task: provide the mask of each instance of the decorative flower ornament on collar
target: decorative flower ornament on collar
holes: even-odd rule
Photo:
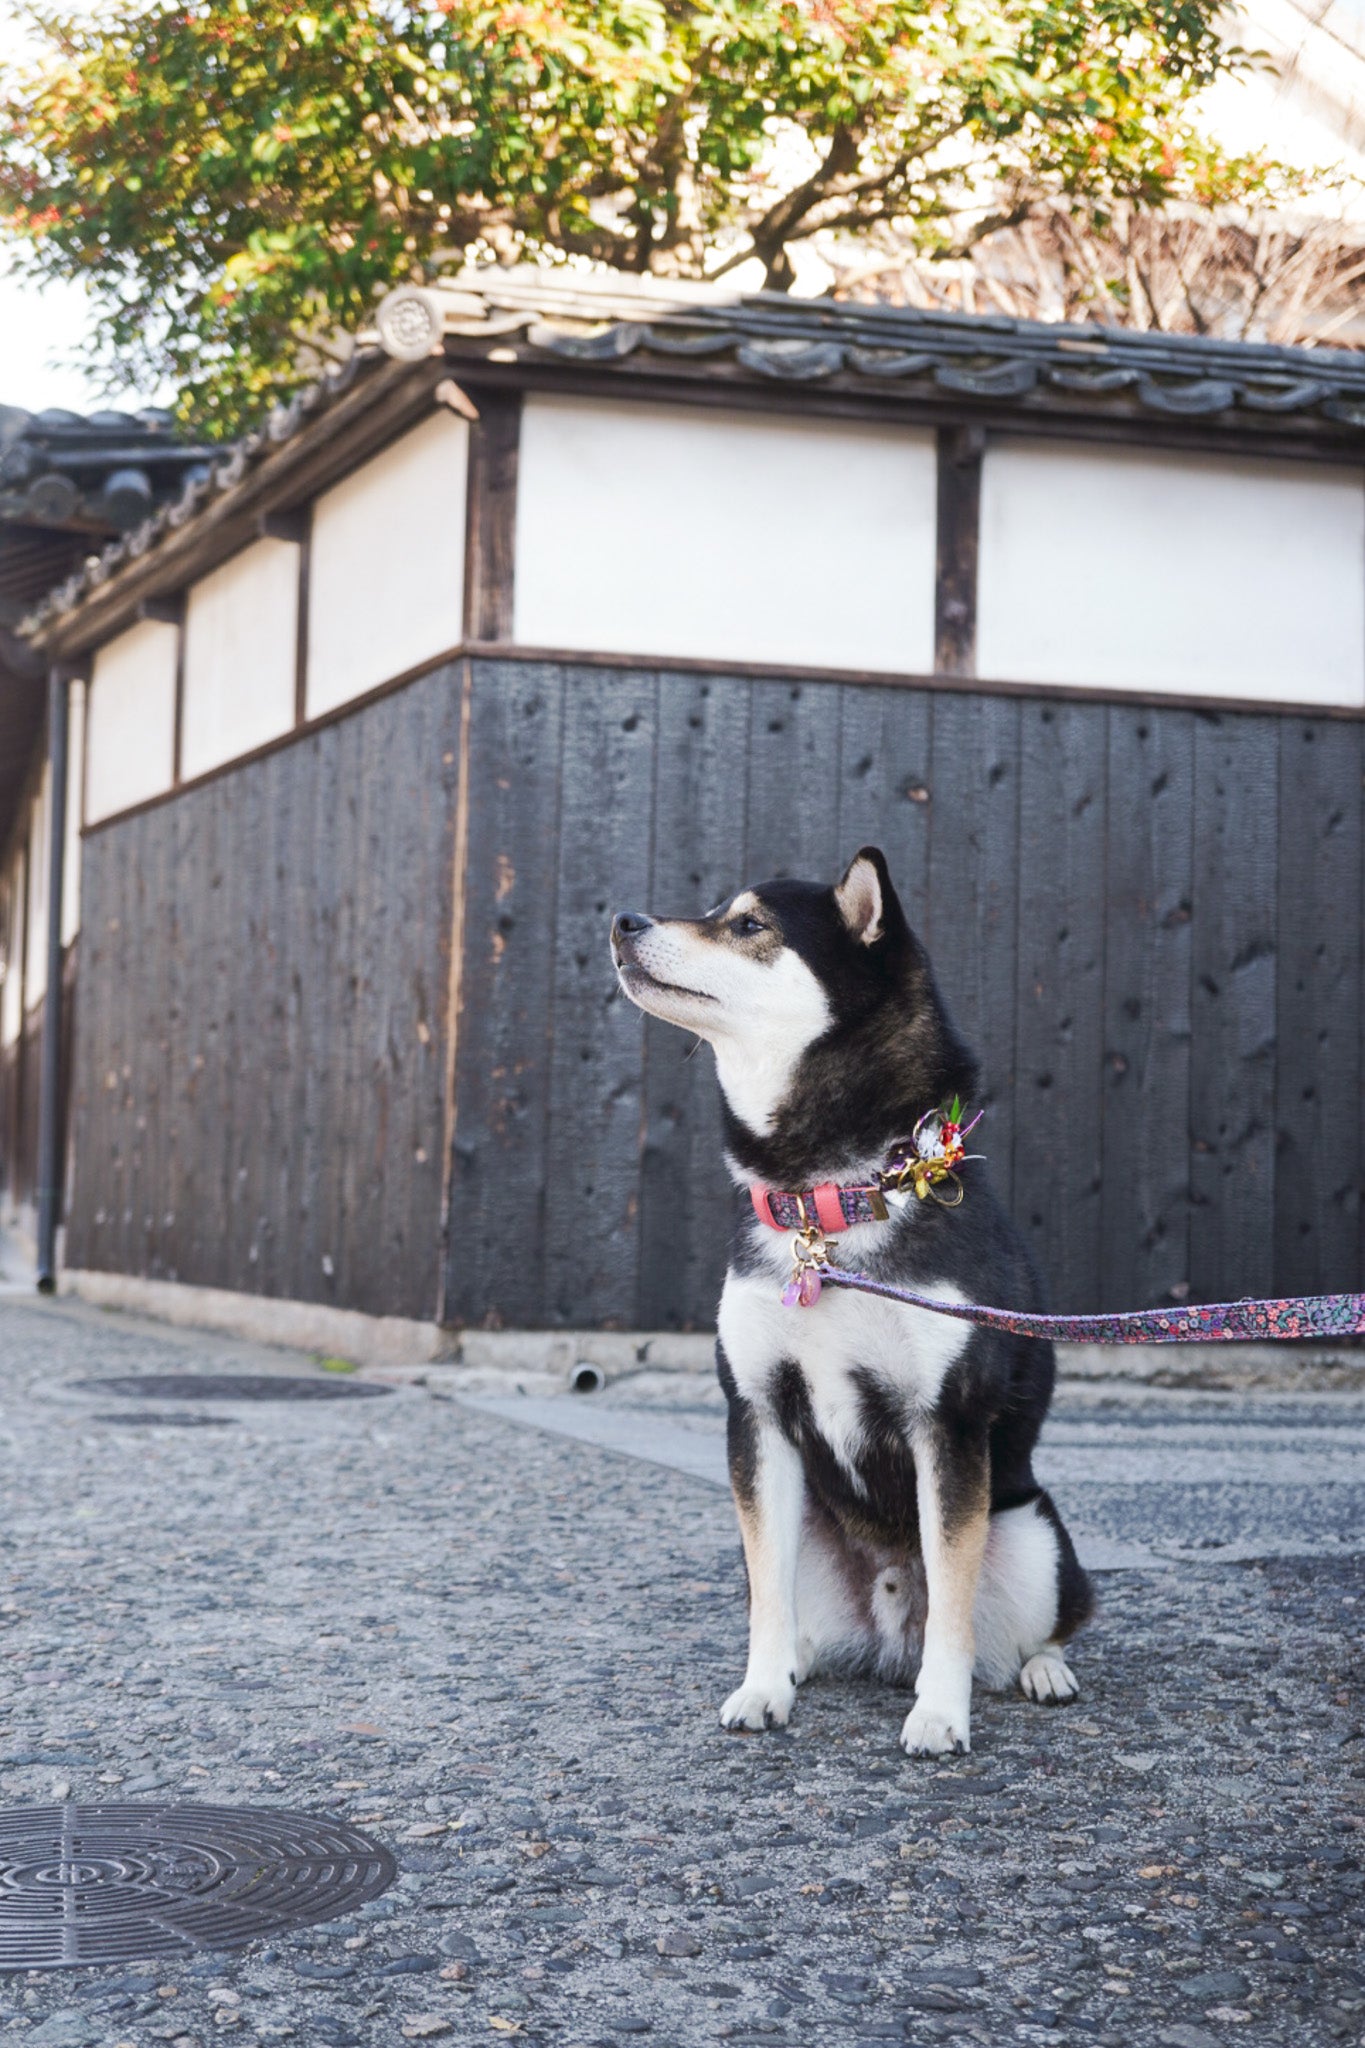
[[[899,1141],[871,1183],[844,1185],[829,1183],[790,1192],[752,1185],[749,1196],[759,1222],[777,1231],[793,1230],[793,1273],[782,1294],[783,1305],[809,1307],[817,1303],[823,1286],[820,1269],[828,1260],[827,1234],[836,1234],[855,1224],[888,1220],[890,1209],[903,1210],[913,1196],[951,1209],[961,1205],[965,1192],[957,1170],[970,1159],[982,1157],[965,1152],[965,1141],[984,1112],[964,1123],[962,1102],[957,1097],[922,1115],[908,1140]],[[954,1188],[951,1196],[938,1192],[947,1183]]]
[[[955,1095],[950,1103],[925,1113],[916,1123],[909,1146],[890,1165],[899,1172],[899,1187],[886,1189],[887,1200],[902,1208],[908,1199],[907,1186],[921,1201],[929,1197],[945,1207],[960,1206],[965,1192],[956,1170],[969,1159],[984,1156],[966,1154],[964,1142],[984,1114],[984,1110],[964,1124],[961,1100]],[[943,1183],[950,1183],[955,1191],[951,1197],[935,1192]]]

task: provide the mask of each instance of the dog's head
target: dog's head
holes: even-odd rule
[[[612,927],[613,956],[622,989],[642,1010],[697,1034],[713,1046],[728,1110],[732,1152],[753,1152],[742,1138],[776,1138],[785,1122],[814,1132],[841,1114],[857,1086],[894,1121],[918,1101],[917,1114],[960,1081],[970,1062],[943,1013],[923,949],[908,925],[880,849],[862,848],[836,885],[780,879],[743,889],[699,919],[658,919],[632,910],[617,914]],[[863,1114],[852,1119],[861,1130],[870,1119]]]

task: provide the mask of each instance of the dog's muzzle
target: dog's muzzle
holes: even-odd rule
[[[618,964],[631,958],[634,950],[634,942],[651,929],[654,921],[645,914],[633,911],[622,911],[613,918],[611,934],[613,954]]]

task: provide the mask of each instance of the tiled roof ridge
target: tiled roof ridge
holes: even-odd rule
[[[130,410],[118,407],[98,408],[83,413],[59,406],[32,409],[0,401],[0,445],[6,445],[16,439],[92,435],[96,438],[112,433],[124,434],[135,430],[173,446],[184,443],[174,414],[168,408],[146,405]]]
[[[211,451],[189,439],[170,412],[150,405],[135,411],[109,408],[81,414],[58,406],[35,411],[0,403],[0,529],[17,525],[98,539],[143,520],[185,473],[204,461]]]
[[[1159,412],[1207,416],[1236,408],[1280,413],[1317,410],[1338,423],[1365,427],[1365,352],[1183,336],[1103,325],[1047,323],[1007,316],[895,307],[883,303],[805,299],[621,280],[534,278],[517,271],[457,277],[448,285],[398,287],[377,308],[375,338],[395,358],[417,360],[445,338],[521,337],[530,348],[566,359],[607,363],[634,355],[732,355],[753,374],[810,383],[846,373],[862,379],[906,380],[930,373],[942,389],[983,398],[1020,397],[1042,385],[1078,393],[1131,389],[1139,404]]]

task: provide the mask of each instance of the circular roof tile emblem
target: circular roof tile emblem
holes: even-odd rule
[[[338,1917],[386,1891],[398,1875],[396,1861],[385,1847],[344,1822],[295,1812],[248,1808],[120,1803],[0,1811],[0,1970],[45,1969],[181,1956],[203,1949],[232,1949],[264,1936]]]
[[[440,346],[445,325],[440,297],[432,289],[407,284],[391,290],[376,309],[376,326],[382,346],[390,356],[402,361],[420,361]]]

